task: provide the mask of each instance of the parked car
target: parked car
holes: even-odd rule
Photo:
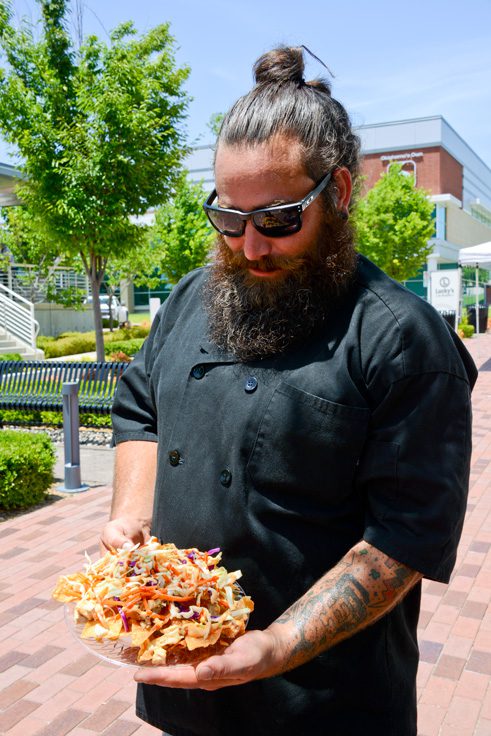
[[[113,323],[116,322],[119,324],[125,324],[128,319],[128,311],[126,307],[122,306],[117,297],[113,296],[110,300],[109,294],[100,294],[100,298],[101,314],[103,322],[106,320],[109,321],[112,316]],[[92,305],[93,300],[93,296],[88,296],[85,300],[84,304]]]

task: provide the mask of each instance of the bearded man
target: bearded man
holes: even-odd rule
[[[278,48],[260,58],[255,66],[256,86],[226,114],[218,139],[215,162],[216,186],[204,206],[219,235],[213,265],[186,275],[160,310],[146,344],[121,381],[114,407],[114,433],[117,449],[112,515],[101,536],[106,548],[145,541],[150,533],[179,547],[222,548],[228,569],[242,569],[244,587],[255,603],[248,632],[198,666],[144,668],[139,672],[138,715],[172,736],[302,736],[306,734],[416,736],[417,627],[422,577],[448,582],[454,563],[466,505],[470,449],[470,391],[476,377],[475,367],[458,338],[430,306],[395,283],[355,251],[349,215],[352,187],[358,173],[359,144],[343,106],[332,98],[326,81],[304,82],[302,49]]]

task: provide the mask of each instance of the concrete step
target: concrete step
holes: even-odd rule
[[[9,354],[14,353],[19,354],[23,356],[29,353],[30,355],[33,351],[29,349],[24,346],[20,347],[15,345],[14,346],[2,347],[0,345],[0,354],[4,355],[5,354]]]
[[[14,336],[7,332],[2,328],[0,331],[0,354],[4,355],[13,353],[21,355],[24,360],[44,360],[44,352],[34,348],[34,349],[18,340]]]
[[[0,348],[15,346],[17,343],[15,340],[7,338],[0,338]]]
[[[33,350],[28,348],[22,347],[24,348],[18,348],[6,350],[0,350],[0,355],[15,354],[20,355],[23,360],[44,360],[45,356],[43,351],[39,350]]]

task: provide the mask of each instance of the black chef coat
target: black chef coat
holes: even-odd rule
[[[447,582],[454,564],[466,506],[471,439],[470,392],[477,370],[461,342],[432,307],[391,280],[366,259],[360,256],[354,284],[316,333],[285,354],[244,364],[209,341],[201,291],[208,269],[199,269],[184,278],[161,308],[144,347],[120,381],[113,413],[115,443],[131,440],[158,441],[158,463],[152,532],[163,542],[173,542],[179,547],[222,548],[226,568],[243,570],[242,586],[256,603],[249,627],[265,628],[362,538],[393,558],[435,580]],[[378,622],[293,671],[277,677],[212,692],[176,690],[140,685],[136,710],[142,718],[175,736],[296,736],[321,733],[331,736],[416,736],[415,681],[418,657],[416,634],[420,595],[418,584],[397,607]]]

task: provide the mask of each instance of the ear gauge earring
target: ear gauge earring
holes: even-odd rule
[[[337,213],[339,214],[339,218],[346,221],[348,218],[348,212],[345,210],[341,210]]]

